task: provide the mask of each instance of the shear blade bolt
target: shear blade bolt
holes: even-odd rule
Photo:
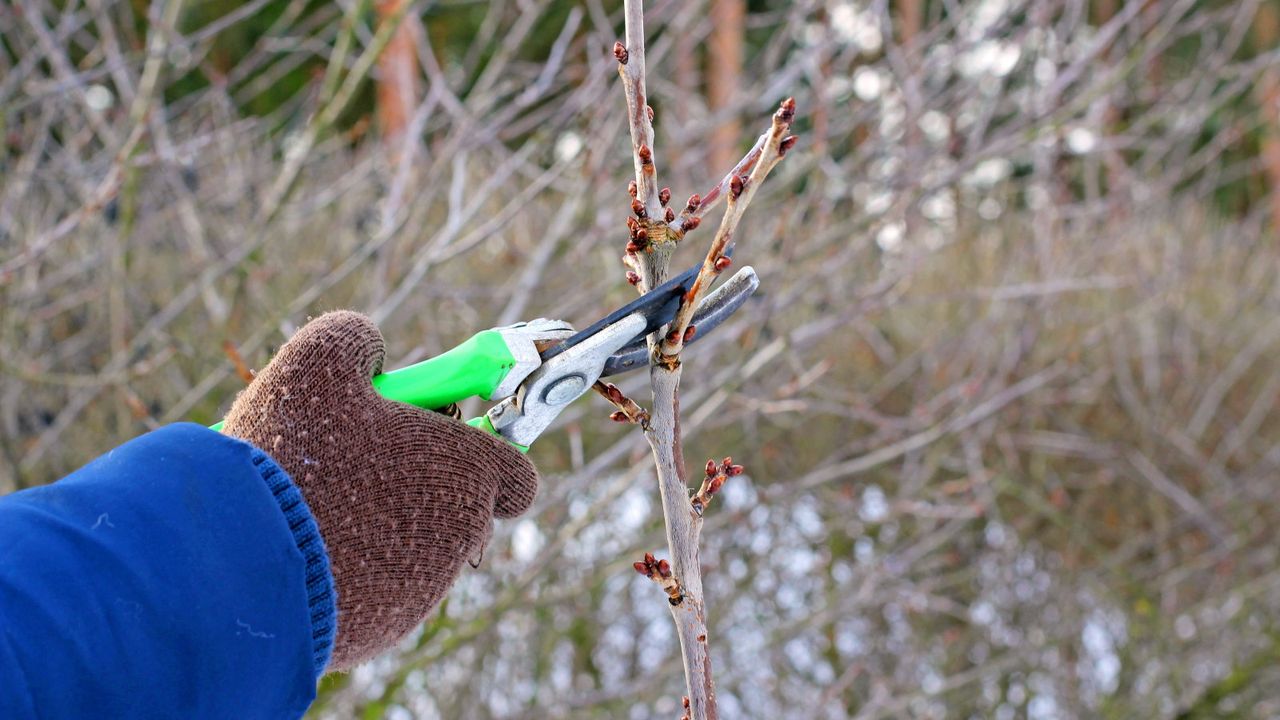
[[[545,402],[551,405],[562,405],[570,402],[584,392],[586,388],[585,378],[579,375],[571,375],[558,380],[545,391],[543,398]]]

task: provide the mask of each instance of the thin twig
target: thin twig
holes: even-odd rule
[[[616,385],[602,381],[598,381],[592,386],[595,391],[619,409],[611,415],[611,419],[617,422],[628,422],[640,425],[642,429],[647,429],[650,418],[649,413],[641,407],[633,400],[625,395]]]
[[[706,291],[720,273],[730,265],[729,258],[725,254],[735,242],[734,234],[757,189],[772,169],[796,142],[795,136],[787,136],[795,114],[795,100],[787,97],[773,116],[771,127],[766,135],[758,159],[747,179],[737,175],[730,175],[726,211],[697,276],[684,297],[679,311],[662,343],[660,361],[669,365],[676,362],[684,345],[696,330],[690,324],[693,314]]]

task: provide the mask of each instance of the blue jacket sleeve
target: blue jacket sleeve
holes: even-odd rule
[[[0,497],[0,718],[288,718],[302,715],[315,696],[315,683],[328,660],[335,632],[335,596],[327,556],[315,522],[294,483],[265,453],[245,443],[193,424],[166,427],[124,444],[57,483]]]

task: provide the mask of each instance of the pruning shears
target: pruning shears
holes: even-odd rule
[[[700,267],[694,266],[577,333],[570,324],[557,320],[539,319],[481,331],[454,348],[422,362],[372,377],[373,386],[382,397],[427,409],[439,410],[471,397],[501,401],[468,424],[502,438],[524,452],[570,403],[588,391],[600,379],[649,365],[646,336],[673,320]],[[756,273],[748,265],[737,272],[703,301],[690,323],[698,328],[690,343],[703,338],[741,307],[760,284]]]

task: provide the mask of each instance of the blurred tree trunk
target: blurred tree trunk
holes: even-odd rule
[[[673,44],[672,51],[674,72],[672,79],[681,98],[695,98],[700,95],[702,84],[701,47],[695,42],[679,42]],[[684,156],[670,158],[670,187],[684,187],[699,184],[708,178],[701,172],[691,174],[691,170],[703,167],[708,158],[697,153],[690,153]],[[660,122],[655,132],[661,127],[666,138],[672,138],[673,126],[679,134],[687,134],[691,128],[690,102],[671,103],[670,112],[674,120],[674,125]],[[690,2],[689,9],[693,18],[706,15],[701,2]]]
[[[398,148],[402,137],[418,104],[421,90],[415,34],[421,30],[418,17],[410,15],[403,20],[378,61],[379,74],[376,87],[376,115],[382,136],[390,147]],[[410,0],[380,0],[376,6],[380,23],[397,14]]]
[[[920,32],[923,18],[922,8],[923,0],[899,0],[896,4],[897,41],[907,65],[911,70],[911,75],[906,81],[910,85],[905,93],[904,154],[908,177],[920,177],[923,173],[922,167],[927,150],[924,146],[923,135],[919,122],[923,109],[919,104],[920,95],[917,75],[920,55],[917,50],[915,41]],[[910,239],[918,237],[922,224],[919,210],[921,198],[917,193],[909,205],[904,207],[901,220],[905,238]]]
[[[1125,186],[1125,162],[1120,152],[1111,147],[1103,151],[1103,161],[1105,168],[1107,187],[1109,192]],[[1109,93],[1102,101],[1104,105],[1102,112],[1102,135],[1108,137],[1114,135],[1122,120],[1121,113]],[[1101,28],[1111,21],[1117,10],[1117,0],[1093,0],[1093,27]],[[1123,218],[1127,207],[1126,203],[1113,203],[1109,214],[1111,219],[1118,220]],[[1100,55],[1104,63],[1114,62],[1113,45],[1109,45]]]
[[[712,113],[716,114],[732,105],[738,88],[743,62],[746,5],[745,0],[712,0],[710,12],[712,30],[709,39],[709,55],[707,61],[708,100]],[[741,127],[735,115],[716,120],[716,128],[711,137],[710,166],[714,168],[731,167],[736,163],[739,153],[737,145],[742,136]]]
[[[905,48],[910,49],[922,26],[923,14],[923,0],[901,0],[897,3],[898,9],[899,43]]]
[[[1267,70],[1255,88],[1264,121],[1261,144],[1264,172],[1271,208],[1271,221],[1273,229],[1280,233],[1280,71],[1273,67]],[[1280,37],[1280,15],[1273,4],[1262,4],[1258,10],[1253,27],[1256,48],[1261,52],[1274,47]]]

